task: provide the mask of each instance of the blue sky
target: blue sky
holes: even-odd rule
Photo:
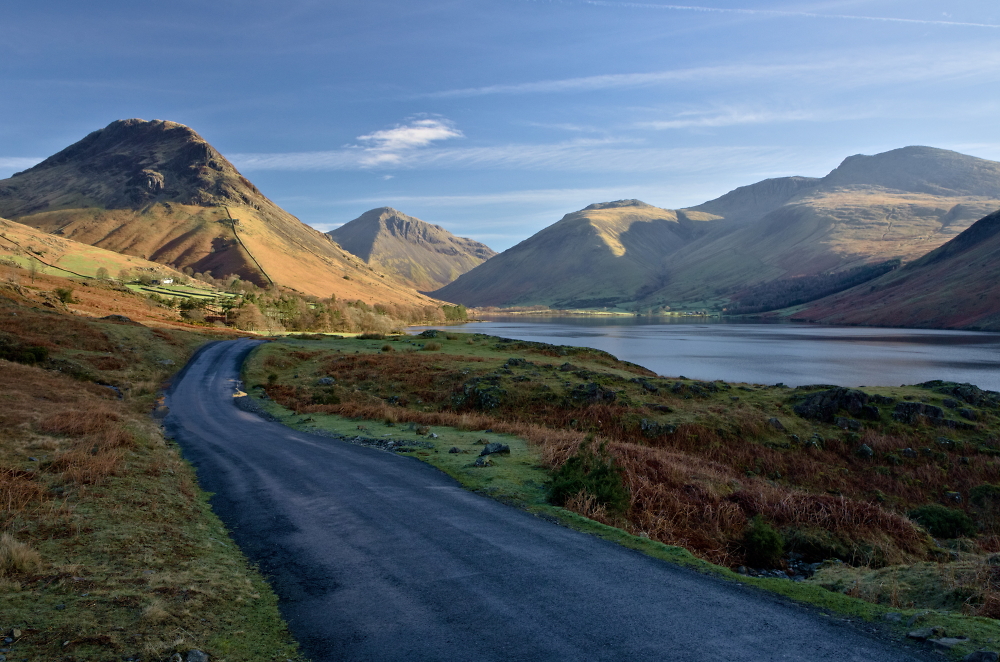
[[[694,205],[763,178],[796,174],[822,176],[847,156],[922,143],[1000,161],[1000,3],[984,0],[718,1],[696,5],[602,0],[314,0],[142,3],[105,1],[93,3],[13,0],[5,3],[0,32],[0,178],[26,167],[118,118],[177,120],[197,130],[276,203],[323,231],[385,204],[502,250],[591,202],[633,197],[667,208]]]

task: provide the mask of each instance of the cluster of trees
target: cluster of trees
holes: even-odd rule
[[[898,259],[856,267],[845,271],[784,279],[751,287],[736,295],[733,303],[725,311],[731,314],[750,314],[775,310],[804,303],[845,290],[876,278],[899,267],[902,262]]]

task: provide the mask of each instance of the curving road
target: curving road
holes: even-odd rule
[[[196,468],[201,485],[214,494],[211,503],[245,553],[269,576],[294,635],[312,660],[557,660],[772,661],[785,660],[882,662],[927,659],[918,653],[868,635],[840,621],[749,588],[697,574],[543,520],[464,490],[448,476],[414,459],[295,431],[236,408],[231,395],[242,361],[258,341],[240,340],[210,344],[196,355],[175,380],[168,394],[167,430]]]

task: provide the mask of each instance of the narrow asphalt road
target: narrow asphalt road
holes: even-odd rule
[[[294,635],[312,660],[553,660],[774,661],[783,660],[883,662],[925,659],[923,655],[872,637],[840,621],[749,588],[697,574],[546,521],[465,490],[445,474],[414,459],[295,431],[236,408],[231,395],[242,361],[257,341],[239,340],[212,344],[197,354],[175,380],[168,394],[167,429],[196,467],[202,487],[215,494],[211,503],[245,553],[269,576]]]

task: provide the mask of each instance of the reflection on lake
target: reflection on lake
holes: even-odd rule
[[[492,317],[488,321],[444,328],[554,344],[584,346],[605,350],[624,360],[639,364],[665,376],[770,384],[781,382],[791,386],[821,383],[849,386],[914,384],[934,379],[973,383],[985,389],[1000,390],[1000,334],[974,332],[783,324],[737,323],[626,318],[552,318]]]

